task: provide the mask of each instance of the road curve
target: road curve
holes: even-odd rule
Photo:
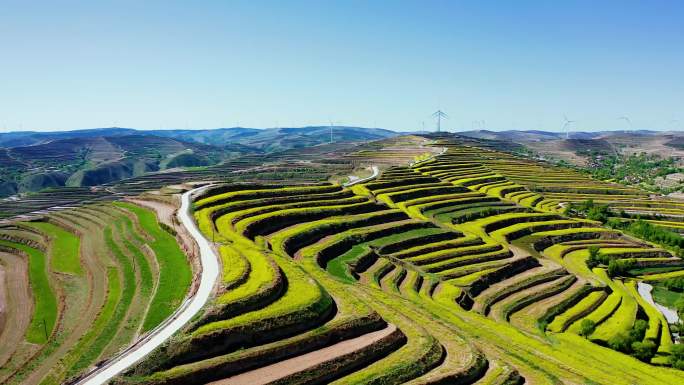
[[[374,165],[370,168],[372,169],[372,174],[368,177],[360,179],[357,179],[353,181],[343,184],[344,187],[348,187],[361,183],[366,182],[375,178],[379,175],[379,168]]]
[[[131,346],[79,380],[76,384],[91,385],[97,385],[105,383],[118,374],[127,369],[158,347],[186,324],[205,304],[209,298],[218,276],[219,270],[218,257],[212,248],[210,243],[199,230],[190,212],[191,200],[192,195],[208,187],[204,186],[184,193],[181,200],[181,206],[177,214],[178,218],[198,244],[199,248],[201,268],[200,275],[200,284],[194,295],[186,299],[172,315],[150,332]]]

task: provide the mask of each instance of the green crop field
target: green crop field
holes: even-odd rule
[[[58,306],[56,298],[49,281],[47,273],[47,266],[45,254],[39,250],[27,246],[23,244],[0,240],[0,246],[12,250],[16,250],[26,254],[28,256],[29,274],[29,281],[35,301],[31,318],[31,322],[26,331],[25,337],[27,342],[34,343],[46,343],[54,328],[58,314]]]
[[[80,256],[78,252],[80,247],[80,241],[77,236],[55,225],[45,222],[32,222],[27,225],[35,227],[49,236],[54,239],[51,250],[51,256],[50,260],[52,265],[52,269],[59,272],[74,274],[81,274],[83,272],[80,261]]]
[[[26,269],[26,294],[14,291],[6,299],[19,310],[6,314],[6,325],[12,325],[13,329],[4,329],[0,336],[1,382],[9,384],[58,384],[75,379],[98,362],[110,357],[136,340],[171,314],[188,292],[192,274],[188,258],[170,233],[162,229],[154,212],[146,208],[128,203],[114,204],[90,205],[51,214],[39,221],[17,222],[0,228],[0,248],[3,264],[12,257],[16,267]]]
[[[179,247],[174,237],[160,227],[153,212],[131,204],[116,203],[116,205],[134,213],[143,230],[154,239],[148,244],[155,252],[160,272],[155,294],[151,301],[149,310],[143,325],[143,331],[151,329],[171,314],[184,298],[192,278],[192,274],[185,255]]]

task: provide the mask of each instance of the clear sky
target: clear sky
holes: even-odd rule
[[[302,126],[328,123],[419,130],[422,122],[434,127],[430,114],[441,107],[451,118],[443,124],[449,131],[476,128],[560,130],[564,114],[577,122],[573,130],[629,129],[629,124],[619,116],[628,116],[636,129],[682,129],[684,121],[684,1],[372,1],[30,1],[0,1],[0,130],[51,130],[117,126],[147,129],[186,128]]]

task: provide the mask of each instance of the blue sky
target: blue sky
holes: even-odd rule
[[[206,1],[202,2],[148,1],[2,1],[0,20],[0,130],[48,130],[119,126],[148,129],[187,128],[301,126],[328,123],[383,127],[401,131],[435,126],[429,114],[441,107],[450,117],[443,126],[452,131],[484,127],[488,129],[531,129],[560,130],[564,114],[576,122],[575,130],[627,129],[629,124],[619,116],[628,116],[636,129],[682,129],[684,121],[684,1],[487,1]]]

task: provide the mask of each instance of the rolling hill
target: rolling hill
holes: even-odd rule
[[[215,164],[231,156],[248,153],[259,153],[255,149],[237,145],[219,147],[148,135],[121,135],[117,136],[83,136],[46,141],[36,144],[19,146],[0,149],[0,161],[3,165],[0,175],[0,197],[22,192],[27,192],[63,186],[93,186],[171,168],[205,166]]]
[[[133,135],[155,136],[175,139],[182,141],[200,143],[217,146],[229,144],[239,144],[262,149],[268,151],[272,151],[304,147],[328,142],[330,138],[330,126],[309,126],[308,127],[272,128],[261,129],[240,127],[208,129],[139,130],[130,128],[111,127],[68,131],[38,132],[29,131],[0,133],[0,147],[13,147],[35,145],[57,140],[67,139],[103,137],[117,137]],[[340,126],[333,126],[333,141],[363,141],[381,139],[399,135],[395,132],[386,129]]]
[[[324,144],[330,142],[330,127],[326,126],[257,129],[240,127],[198,130],[157,130],[147,131],[116,127],[54,132],[22,132],[0,133],[0,198],[18,193],[38,191],[46,188],[94,186],[165,170],[178,168],[211,166],[236,156],[279,152]],[[395,132],[387,130],[356,127],[334,126],[332,130],[334,142],[362,142],[397,136]]]

